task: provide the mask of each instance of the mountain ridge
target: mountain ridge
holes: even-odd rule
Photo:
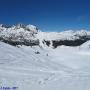
[[[57,47],[62,45],[69,46],[79,46],[89,40],[90,40],[90,31],[84,30],[79,30],[75,31],[71,30],[59,32],[43,32],[40,30],[35,26],[30,24],[29,25],[19,24],[10,26],[6,25],[0,24],[0,41],[2,41],[9,44],[16,46],[17,45],[36,46],[34,45],[42,46],[42,47],[46,45],[46,46],[51,47],[57,48]]]

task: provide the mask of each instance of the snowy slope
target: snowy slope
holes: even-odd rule
[[[90,40],[86,42],[80,46],[80,48],[89,50],[90,48]]]
[[[90,55],[83,54],[82,56],[80,47],[75,47],[61,46],[55,49],[49,48],[50,47],[41,48],[37,46],[29,47],[31,46],[20,46],[16,47],[0,42],[0,86],[13,88],[11,87],[17,87],[17,90],[90,90]],[[38,52],[40,53],[35,53]]]

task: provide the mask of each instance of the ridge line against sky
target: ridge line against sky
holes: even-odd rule
[[[76,30],[76,29],[80,30],[81,29],[85,29],[90,30],[90,0],[0,0],[0,23],[5,24],[14,24],[18,23],[31,24],[38,26],[41,30],[46,31],[61,31],[71,29]]]

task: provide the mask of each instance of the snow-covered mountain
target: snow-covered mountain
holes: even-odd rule
[[[31,25],[25,25],[27,26],[20,24],[19,24],[15,26],[14,25],[10,27],[5,27],[4,25],[0,25],[0,37],[1,41],[14,45],[29,45],[30,46],[35,44],[36,45],[40,44],[39,43],[38,39],[35,37],[35,34],[37,34],[38,30],[35,26]]]
[[[52,46],[56,48],[58,46],[64,45],[67,46],[79,46],[89,40],[90,40],[90,31],[84,30],[79,30],[75,31],[69,30],[70,31],[56,32],[39,32],[37,35],[38,39],[40,40],[41,38],[41,42],[45,43],[47,46]]]
[[[21,24],[10,26],[2,25],[1,23],[0,28],[0,40],[7,43],[14,45],[22,45],[33,46],[35,45],[44,46],[46,45],[50,47],[50,46],[56,48],[56,47],[61,45],[72,46],[78,46],[89,40],[90,40],[90,31],[84,30],[76,31],[68,30],[70,31],[56,32],[43,32],[39,30],[36,26],[30,25],[25,25]]]
[[[19,25],[8,26],[4,25],[0,25],[0,90],[7,88],[9,88],[6,90],[90,90],[90,31],[83,30],[79,31],[70,31],[72,30],[61,32],[43,32],[39,30],[36,26],[31,25],[27,25],[17,24]],[[55,46],[55,49],[51,48]],[[77,46],[75,47],[70,47],[72,46]]]

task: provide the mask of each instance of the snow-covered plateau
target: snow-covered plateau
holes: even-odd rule
[[[36,27],[36,26],[31,25],[27,25],[18,24],[18,25],[14,26],[16,25],[10,26],[0,25],[0,90],[3,90],[3,87],[7,87],[10,89],[4,89],[7,90],[90,90],[90,31],[85,30],[81,30],[73,31],[72,30],[60,32],[43,32]],[[17,87],[16,89],[12,89],[12,87]]]

